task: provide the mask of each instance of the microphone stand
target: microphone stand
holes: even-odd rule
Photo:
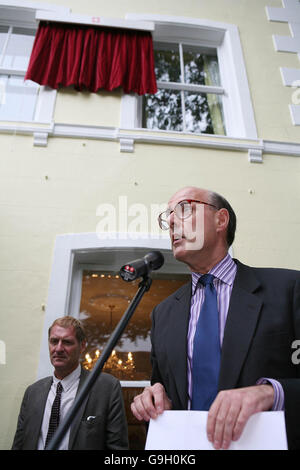
[[[120,321],[110,337],[108,342],[90,374],[77,394],[72,406],[66,415],[65,419],[59,426],[47,447],[46,450],[53,450],[58,449],[59,446],[63,437],[71,425],[81,405],[99,376],[106,361],[109,357],[124,330],[143,296],[150,288],[152,283],[152,279],[146,275],[143,278],[139,285],[139,290],[138,290]]]

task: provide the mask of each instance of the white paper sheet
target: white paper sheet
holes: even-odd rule
[[[214,450],[213,446],[208,440],[206,434],[206,424],[208,412],[202,411],[166,411],[155,420],[150,420],[145,450]],[[275,412],[269,411],[254,414],[249,419],[239,440],[231,443],[229,450],[287,450],[287,443],[285,425],[284,412],[280,411]]]

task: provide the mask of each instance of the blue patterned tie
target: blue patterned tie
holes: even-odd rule
[[[221,352],[219,334],[219,323],[217,303],[217,294],[213,282],[214,276],[210,274],[205,274],[197,281],[205,286],[204,301],[200,313],[196,329],[194,340],[192,364],[192,379],[193,383],[191,408],[194,410],[208,410],[217,395]]]

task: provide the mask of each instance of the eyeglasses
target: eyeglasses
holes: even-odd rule
[[[206,205],[213,207],[216,209],[218,208],[214,205],[203,201],[191,199],[187,199],[177,203],[173,210],[168,209],[160,214],[158,217],[158,221],[159,225],[162,230],[167,230],[171,227],[168,220],[173,211],[177,217],[182,220],[187,218],[192,215],[192,202],[198,203]]]

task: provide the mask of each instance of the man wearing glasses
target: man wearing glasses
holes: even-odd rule
[[[264,268],[252,268],[232,259],[228,251],[234,240],[236,225],[236,216],[229,203],[221,196],[201,188],[187,187],[174,194],[169,201],[167,210],[159,216],[159,224],[162,229],[169,230],[174,257],[188,266],[191,272],[191,282],[182,287],[156,307],[152,313],[151,351],[152,369],[151,385],[135,398],[131,406],[133,413],[138,420],[154,419],[165,410],[174,409],[208,410],[207,436],[216,449],[227,449],[232,441],[239,439],[249,417],[256,412],[271,410],[285,410],[286,425],[289,448],[300,448],[300,366],[292,361],[292,344],[300,335],[300,272],[291,270]]]

